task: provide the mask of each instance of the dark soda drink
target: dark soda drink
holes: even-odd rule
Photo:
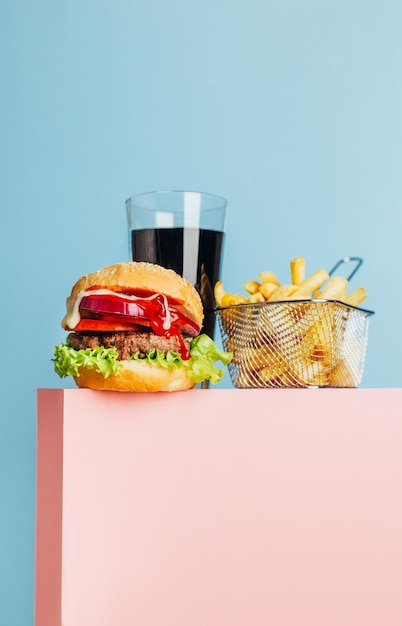
[[[204,310],[204,325],[202,330],[213,339],[215,323],[213,288],[220,275],[220,265],[224,236],[223,232],[211,230],[186,228],[152,228],[152,229],[131,230],[132,252],[133,260],[154,263],[175,271],[189,280],[197,289],[202,299]]]

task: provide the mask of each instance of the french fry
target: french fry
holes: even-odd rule
[[[264,302],[265,302],[265,299],[262,293],[258,291],[255,293],[250,295],[247,300],[249,303]]]
[[[319,319],[315,321],[310,329],[315,340],[315,348],[318,359],[320,356],[324,359],[326,356],[331,354],[333,350],[332,340],[334,327],[333,313],[323,308],[324,312],[320,315]]]
[[[289,328],[296,332],[300,331],[305,332],[306,328],[305,322],[303,319],[307,310],[308,304],[302,303],[302,304],[293,302],[291,296],[290,296],[286,305],[278,307],[272,307],[267,309],[263,309],[262,313],[266,314],[270,319],[272,325],[277,328],[277,331],[281,334]]]
[[[280,386],[280,382],[284,382],[284,377],[286,378],[288,371],[288,366],[284,360],[278,360],[270,363],[264,367],[258,370],[258,375],[264,383],[273,386]],[[289,383],[289,379],[287,382]]]
[[[270,297],[278,287],[278,284],[273,282],[265,282],[259,287],[259,291],[263,296],[265,300],[269,300]]]
[[[225,293],[222,298],[220,307],[221,306],[225,307],[228,306],[232,306],[238,304],[246,303],[248,299],[244,296],[240,294],[235,294]]]
[[[261,281],[261,283],[267,283],[267,282],[276,284],[278,286],[280,285],[280,281],[279,281],[274,273],[270,271],[264,271],[258,274]]]
[[[332,277],[321,291],[320,298],[331,300],[343,300],[346,296],[348,282],[346,278],[339,276]]]
[[[305,299],[310,297],[312,292],[319,288],[328,280],[329,276],[328,271],[321,269],[315,272],[307,279],[304,282],[297,286],[296,291],[292,295],[292,299]]]
[[[325,303],[312,303],[311,315],[309,317],[310,324],[298,349],[302,355],[307,355],[310,360],[316,362],[324,362],[329,367],[333,350],[333,339],[334,321],[332,312]]]
[[[309,362],[305,362],[300,372],[298,370],[297,374],[299,378],[302,382],[304,386],[324,386],[328,385],[330,373],[330,371],[326,364],[321,362],[315,362],[311,361]]]
[[[224,281],[220,280],[215,283],[214,289],[214,293],[215,301],[217,306],[222,306],[222,300],[225,294],[225,291],[223,286],[223,282]]]
[[[358,306],[366,299],[368,295],[366,291],[363,287],[359,287],[349,295],[345,298],[344,302],[352,306]]]
[[[286,300],[290,298],[294,293],[298,289],[296,285],[280,285],[271,295],[268,299],[270,301],[277,301]]]
[[[255,348],[250,346],[234,347],[232,362],[238,365],[243,364],[251,369],[256,370],[263,368],[269,360],[272,360],[272,348],[268,343],[259,348]]]
[[[249,345],[241,346],[233,346],[234,350],[233,355],[233,362],[236,366],[238,371],[237,384],[240,387],[257,387],[266,386],[263,379],[261,378],[259,370],[263,370],[272,366],[273,370],[273,375],[278,375],[286,370],[287,365],[282,358],[275,344],[268,342],[256,348]]]
[[[273,361],[257,372],[258,375],[265,385],[273,387],[291,387],[300,386],[300,382],[291,367],[289,362],[284,359],[278,359]]]
[[[263,386],[262,380],[259,377],[257,371],[249,369],[247,366],[243,365],[238,368],[238,373],[236,381],[236,386],[240,388],[259,388]]]
[[[227,344],[231,343],[232,344],[239,344],[239,338],[233,339],[233,335],[235,330],[238,326],[239,321],[238,321],[241,316],[239,309],[230,305],[227,309],[222,304],[223,308],[220,313],[219,318],[220,323],[223,329],[228,336],[228,340]],[[245,336],[244,342],[247,343],[247,339]],[[228,351],[233,351],[229,348],[227,348]]]
[[[244,290],[251,294],[254,294],[258,292],[259,288],[261,285],[262,284],[257,281],[253,280],[249,280],[244,286]]]
[[[328,353],[324,354],[319,350],[314,341],[314,337],[307,334],[299,345],[297,350],[298,358],[292,362],[294,375],[301,386],[321,386],[328,382],[331,362]]]
[[[260,354],[266,354],[265,360],[261,362],[257,368],[259,377],[266,383],[269,383],[275,379],[280,378],[284,375],[286,375],[289,369],[289,365],[280,348],[277,344],[273,343],[260,347]],[[257,360],[255,364],[259,364]]]
[[[290,265],[291,279],[293,285],[299,285],[303,283],[305,279],[305,259],[302,257],[298,257],[290,261]]]

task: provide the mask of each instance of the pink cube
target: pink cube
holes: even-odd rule
[[[130,394],[84,390],[39,389],[38,393],[38,444],[36,596],[35,626],[402,626],[402,389],[328,389],[250,390],[216,389],[154,394]]]

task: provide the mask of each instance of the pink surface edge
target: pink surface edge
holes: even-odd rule
[[[37,394],[38,417],[37,422],[37,481],[36,504],[36,549],[35,572],[35,624],[42,626],[61,626],[61,608],[62,586],[61,574],[62,562],[62,537],[63,457],[63,414],[64,394],[63,390],[55,390],[51,391],[40,389]]]

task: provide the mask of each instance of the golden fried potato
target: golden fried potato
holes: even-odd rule
[[[223,282],[224,281],[220,280],[215,283],[214,290],[214,295],[215,301],[217,306],[222,306],[222,300],[225,294],[225,291],[223,286]]]
[[[261,283],[271,282],[277,284],[275,285],[280,285],[280,282],[276,276],[272,271],[263,271],[259,273],[259,277],[261,281]]]
[[[349,295],[344,300],[346,304],[357,307],[366,299],[368,295],[366,290],[363,287],[359,287]]]
[[[233,346],[233,355],[232,362],[237,365],[242,364],[247,365],[248,369],[257,370],[263,368],[269,361],[275,359],[275,351],[268,343],[259,348],[251,347],[250,345],[244,346]]]
[[[221,306],[226,307],[226,306],[230,306],[247,302],[247,298],[244,296],[239,294],[235,294],[225,293],[221,301]]]
[[[279,301],[288,299],[297,291],[298,287],[295,285],[280,285],[271,295],[268,300],[272,302],[273,301]]]
[[[305,259],[302,257],[298,257],[290,261],[290,265],[291,279],[293,285],[299,285],[303,283],[305,279]]]
[[[265,302],[265,299],[262,293],[258,291],[257,292],[249,296],[247,300],[249,303],[264,302]]]
[[[320,298],[331,300],[342,300],[346,298],[346,294],[347,290],[348,282],[346,278],[339,276],[333,276],[323,288],[321,292]]]
[[[258,375],[263,382],[268,386],[275,387],[290,387],[299,386],[299,381],[292,368],[290,363],[283,359],[279,359],[270,363],[266,366],[258,371]]]
[[[253,280],[249,280],[244,286],[244,290],[251,294],[254,294],[258,292],[259,288],[261,285],[262,284],[257,281]]]
[[[265,282],[259,287],[259,291],[263,296],[265,300],[269,300],[270,297],[278,287],[278,284],[273,282]]]
[[[297,286],[296,291],[291,294],[293,299],[306,299],[311,297],[311,293],[322,286],[329,278],[329,274],[326,270],[320,269],[315,272],[307,279]]]

